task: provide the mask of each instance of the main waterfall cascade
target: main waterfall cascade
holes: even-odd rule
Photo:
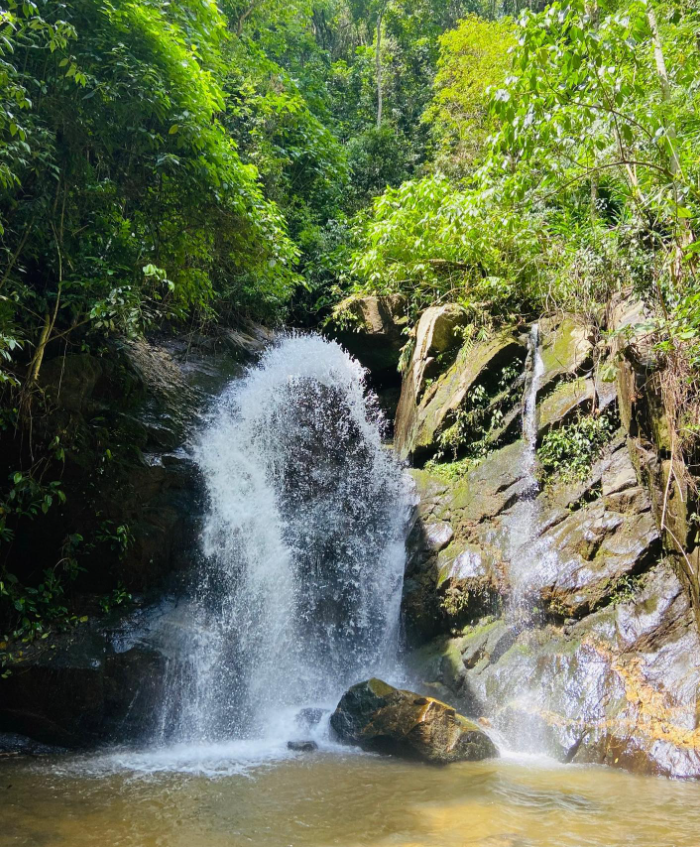
[[[164,746],[187,744],[189,757],[198,745],[209,754],[238,755],[245,744],[244,756],[281,752],[289,740],[313,737],[324,741],[326,721],[321,718],[351,684],[374,675],[402,683],[398,658],[401,598],[406,555],[405,536],[413,501],[412,486],[392,451],[382,444],[381,416],[366,386],[364,369],[337,344],[312,335],[286,336],[216,400],[193,450],[205,484],[207,501],[201,544],[202,559],[193,596],[180,613],[178,643],[171,660],[157,742]],[[536,477],[537,395],[543,369],[537,324],[530,333],[522,418],[525,482],[522,495],[506,515],[501,530],[509,554],[512,591],[506,614],[517,629],[529,626],[528,583],[532,567],[517,552],[536,537],[539,486]],[[509,748],[511,731],[495,722],[501,746]],[[529,749],[538,749],[535,732],[519,733]],[[521,699],[525,705],[540,695],[524,686]]]
[[[382,445],[380,416],[366,388],[363,368],[334,343],[315,336],[288,336],[270,349],[242,380],[234,381],[218,400],[194,450],[205,483],[208,502],[202,538],[203,566],[187,622],[189,638],[184,657],[175,663],[162,721],[162,741],[212,744],[233,740],[260,740],[279,745],[310,731],[299,719],[318,720],[319,708],[332,709],[347,686],[375,674],[395,678],[410,489],[393,454]]]

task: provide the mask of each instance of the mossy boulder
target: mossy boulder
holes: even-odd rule
[[[541,334],[541,353],[544,370],[539,389],[544,389],[553,382],[578,373],[591,360],[592,346],[586,335],[585,328],[568,316],[561,319],[547,319],[540,322]]]
[[[371,679],[354,686],[345,693],[331,719],[331,726],[341,741],[359,746],[363,749],[436,764],[445,764],[461,761],[477,761],[497,756],[497,749],[489,737],[478,725],[457,713],[455,709],[438,700],[408,691],[397,689],[378,679]]]
[[[400,455],[421,461],[435,454],[439,448],[439,440],[442,433],[453,424],[471,389],[497,375],[500,366],[524,359],[525,349],[520,341],[509,332],[499,333],[485,341],[463,345],[459,330],[465,325],[464,312],[453,305],[427,309],[417,326],[414,351],[404,377],[396,421],[395,446]]]

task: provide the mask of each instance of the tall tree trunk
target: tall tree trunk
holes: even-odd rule
[[[670,104],[672,95],[670,82],[664,55],[660,32],[654,8],[649,4],[647,16],[652,35],[656,68],[661,90],[661,94],[664,104]],[[684,270],[684,249],[695,239],[689,221],[683,218],[680,222],[680,233],[678,237],[671,269],[672,276],[676,285],[682,285]],[[677,135],[675,127],[671,120],[667,120],[666,135],[669,149],[666,156],[667,166],[673,177],[674,183],[674,200],[678,201],[677,191],[679,179],[683,177],[677,146]]]
[[[38,381],[39,374],[43,360],[45,351],[49,338],[51,330],[51,314],[47,311],[45,315],[44,323],[42,329],[34,354],[31,360],[29,372],[29,381],[32,385]]]
[[[593,222],[598,218],[599,180],[599,176],[598,171],[593,171],[591,175],[590,190],[590,215]],[[591,19],[591,25],[597,31],[599,27],[599,11],[598,0],[591,0],[586,5],[587,12]]]

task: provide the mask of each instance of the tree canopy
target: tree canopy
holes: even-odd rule
[[[185,325],[203,327],[245,320],[318,326],[348,293],[404,293],[413,315],[433,303],[457,302],[482,330],[562,308],[583,316],[597,334],[605,334],[610,305],[620,292],[635,291],[647,305],[649,338],[678,374],[675,417],[683,448],[690,450],[700,432],[700,287],[698,283],[700,16],[696,0],[302,0],[4,0],[0,22],[0,429],[21,441],[40,400],[42,367],[47,358],[81,350],[102,355],[109,340]],[[41,514],[59,500],[58,490],[39,480],[36,467],[61,469],[61,449],[50,431],[43,445],[35,444],[27,467],[7,466],[8,481],[0,498],[0,542],[11,539],[16,515]]]

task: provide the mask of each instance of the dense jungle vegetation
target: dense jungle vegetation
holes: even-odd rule
[[[13,569],[12,541],[19,523],[40,520],[63,502],[62,467],[71,444],[51,427],[35,425],[45,410],[41,370],[47,358],[79,352],[110,356],[110,341],[168,328],[233,324],[245,320],[313,326],[321,324],[347,295],[404,292],[414,315],[428,304],[455,301],[485,333],[497,324],[564,308],[582,315],[602,335],[616,292],[634,290],[649,307],[644,335],[666,374],[666,404],[677,434],[674,449],[692,463],[700,427],[700,288],[698,284],[700,192],[700,6],[696,0],[578,0],[549,4],[536,0],[187,0],[4,0],[0,13],[0,431],[4,444],[0,501],[0,591],[3,625],[22,635],[46,631],[47,619],[68,615],[67,585],[89,563],[80,557],[81,527],[72,528],[52,561],[26,563],[19,578]],[[111,546],[128,545],[128,528],[113,526],[107,534]]]

